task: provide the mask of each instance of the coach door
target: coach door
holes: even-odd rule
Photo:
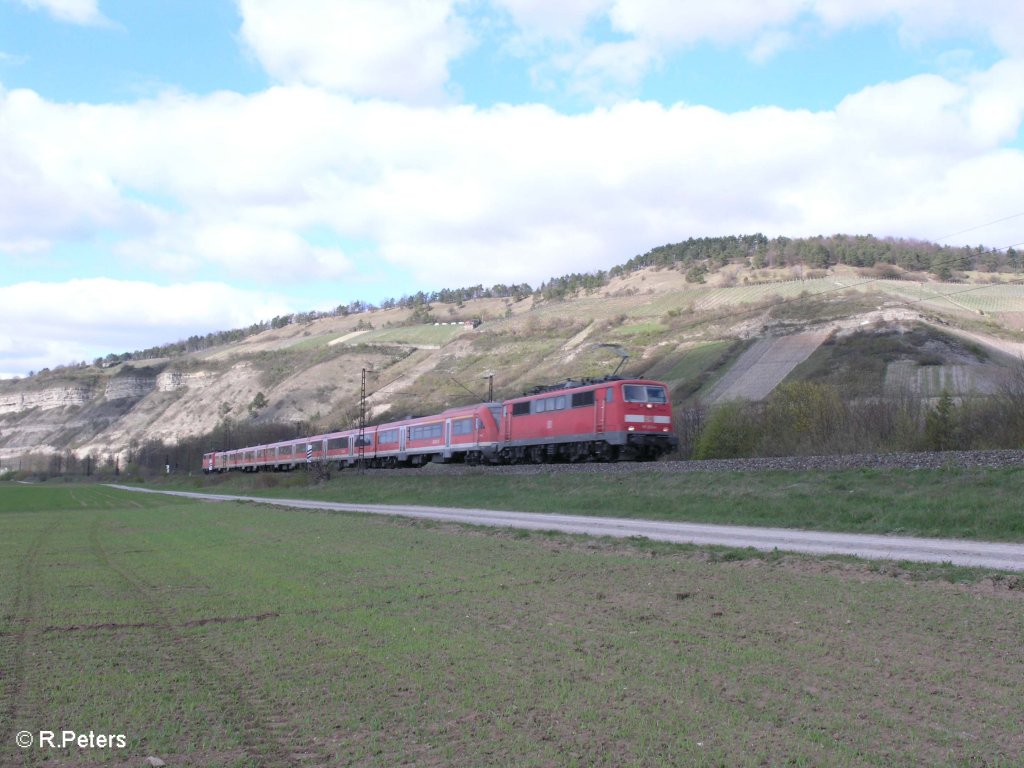
[[[596,391],[595,414],[595,428],[594,430],[596,434],[603,434],[605,430],[606,410],[607,395],[610,390],[609,388],[603,388]]]
[[[451,447],[452,425],[452,421],[450,418],[446,418],[444,426],[444,445],[447,450]]]

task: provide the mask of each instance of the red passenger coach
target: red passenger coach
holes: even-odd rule
[[[503,402],[500,459],[507,462],[564,460],[573,461],[599,460],[612,461],[619,459],[652,460],[675,449],[679,442],[672,429],[671,407],[666,386],[661,382],[639,379],[609,379],[589,382],[568,382]]]
[[[431,461],[463,461],[473,464],[492,460],[496,454],[498,430],[496,419],[501,407],[496,404],[479,404],[449,409],[438,415],[409,419],[375,427],[376,443],[372,452],[367,449],[366,457],[373,466],[419,466]]]

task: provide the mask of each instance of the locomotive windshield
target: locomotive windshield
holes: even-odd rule
[[[623,394],[625,402],[636,403],[644,403],[665,404],[668,402],[665,388],[660,386],[638,385],[631,385],[627,384],[623,386]]]

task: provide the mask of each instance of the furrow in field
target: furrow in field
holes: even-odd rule
[[[247,760],[264,768],[280,768],[306,764],[324,764],[328,759],[293,731],[290,721],[281,717],[278,708],[267,699],[248,678],[246,670],[236,665],[221,649],[213,648],[203,635],[185,631],[197,625],[181,617],[161,600],[154,587],[134,573],[119,565],[103,545],[97,520],[90,532],[90,546],[102,566],[116,574],[135,598],[144,605],[160,649],[151,655],[155,662],[168,664],[170,676],[177,669],[188,669],[193,679],[201,681],[205,693],[216,705],[217,713],[224,725],[240,734]]]
[[[35,585],[39,556],[47,534],[45,529],[37,533],[26,551],[16,571],[16,583],[13,602],[9,610],[2,618],[0,637],[0,713],[4,714],[0,733],[0,765],[28,765],[28,752],[16,748],[15,733],[22,729],[27,707],[26,698],[26,666],[29,660],[28,647],[32,641],[32,624],[34,619]]]

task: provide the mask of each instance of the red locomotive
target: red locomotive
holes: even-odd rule
[[[313,462],[341,467],[362,463],[374,467],[421,466],[429,461],[479,463],[540,463],[550,461],[580,461],[653,460],[674,450],[679,442],[672,429],[671,408],[666,385],[654,380],[609,378],[598,380],[568,381],[556,386],[535,389],[526,395],[501,402],[451,408],[439,414],[241,449],[206,453],[203,459],[203,472],[290,470]]]

